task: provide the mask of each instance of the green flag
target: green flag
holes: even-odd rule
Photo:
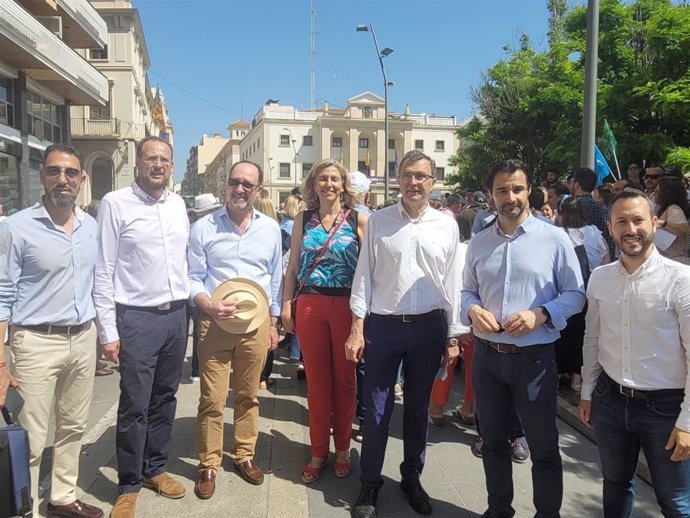
[[[617,143],[610,126],[606,118],[604,121],[603,134],[607,145],[609,149],[608,150],[611,154],[615,154],[616,152]]]

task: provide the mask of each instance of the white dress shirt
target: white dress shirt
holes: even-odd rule
[[[609,253],[608,245],[601,231],[594,225],[589,225],[579,228],[566,228],[573,246],[583,245],[585,249],[588,260],[590,271],[603,264]]]
[[[134,182],[131,186],[108,193],[102,200],[97,214],[100,234],[98,259],[95,276],[94,298],[99,324],[99,335],[102,343],[108,343],[119,339],[116,323],[115,304],[119,304],[143,307],[155,307],[169,302],[183,300],[189,297],[186,250],[189,237],[189,221],[186,214],[186,206],[181,197],[166,190],[158,200],[151,197]]]
[[[445,310],[449,326],[448,337],[468,333],[470,329],[460,323],[460,295],[462,287],[462,274],[467,246],[459,242],[459,231],[457,222],[429,206],[418,219],[412,220],[404,209],[402,202],[373,213],[369,219],[366,234],[353,280],[350,304],[353,313],[363,319],[369,312],[379,314],[423,314],[439,308]]]
[[[591,396],[602,368],[617,383],[626,387],[643,390],[685,389],[685,397],[677,423],[679,428],[690,432],[690,290],[690,267],[663,257],[655,248],[652,254],[632,275],[627,273],[620,260],[600,267],[592,272],[587,292],[589,306],[587,313],[583,352],[584,364],[582,371],[583,381],[582,400],[591,400]]]

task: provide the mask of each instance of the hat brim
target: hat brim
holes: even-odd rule
[[[206,211],[210,210],[214,210],[221,207],[221,204],[217,203],[206,207],[200,208],[191,208],[190,210],[193,212],[197,213]]]
[[[269,318],[269,309],[267,296],[263,288],[253,280],[244,278],[237,278],[227,280],[220,284],[213,293],[211,298],[215,302],[221,301],[238,292],[251,292],[258,302],[258,307],[255,317],[248,321],[244,322],[233,318],[220,320],[214,318],[215,323],[222,329],[231,334],[244,334],[252,332],[261,326]]]

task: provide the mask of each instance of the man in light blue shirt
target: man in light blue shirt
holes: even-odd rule
[[[497,222],[471,238],[463,278],[461,321],[472,325],[476,338],[473,380],[484,442],[483,459],[488,495],[488,516],[511,517],[515,512],[512,507],[513,489],[509,438],[511,409],[514,405],[521,418],[533,459],[533,493],[537,515],[544,518],[557,518],[561,507],[563,487],[556,418],[557,373],[553,343],[559,337],[568,317],[581,311],[585,302],[585,291],[577,257],[566,233],[559,229],[532,216],[527,205],[531,182],[526,166],[516,159],[494,165],[489,172],[488,186],[497,211]]]
[[[25,403],[15,418],[28,432],[30,447],[30,460],[33,512],[38,517],[38,479],[40,465],[47,438],[51,409],[55,403],[54,457],[48,515],[97,518],[104,515],[100,509],[81,502],[76,496],[81,439],[87,424],[93,386],[96,358],[96,328],[92,321],[96,314],[92,298],[98,231],[96,221],[77,207],[75,201],[86,178],[77,149],[56,143],[47,148],[40,178],[46,192],[41,201],[0,223],[0,337],[4,337],[7,326],[11,324],[10,345],[13,366],[11,375],[7,372],[3,345],[0,339],[0,406],[4,405],[8,384],[16,385]]]

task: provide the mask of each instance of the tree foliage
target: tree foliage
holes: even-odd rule
[[[537,179],[543,175],[548,164],[556,164],[562,171],[579,165],[584,83],[584,58],[586,39],[586,5],[568,9],[564,0],[547,0],[546,5],[550,12],[548,49],[536,51],[524,35],[517,48],[505,47],[507,55],[485,73],[480,84],[471,93],[479,114],[458,131],[462,145],[450,162],[458,171],[447,178],[446,184],[475,189],[480,186],[490,164],[504,158],[520,158],[533,170]],[[650,163],[676,160],[682,166],[690,144],[690,6],[665,0],[641,0],[631,3],[620,0],[601,0],[600,21],[597,111],[597,129],[601,133],[604,118],[609,121],[618,142],[618,157],[623,164],[633,161]]]

